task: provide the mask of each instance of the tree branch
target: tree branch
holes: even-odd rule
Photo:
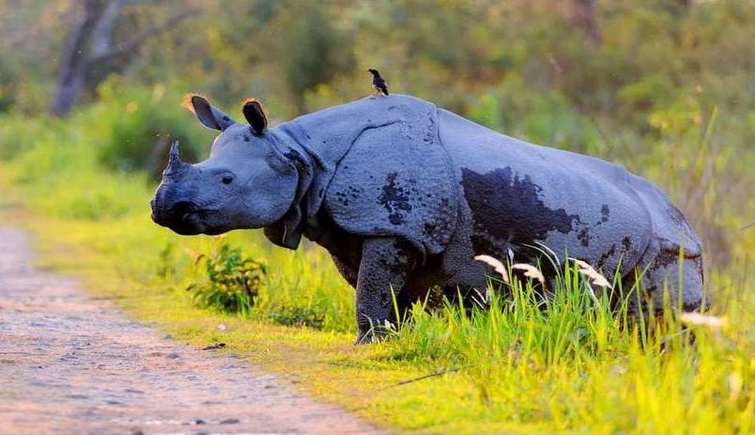
[[[91,40],[92,40],[91,47],[93,56],[97,56],[112,50],[112,34],[113,28],[124,6],[134,1],[132,0],[112,0],[106,7],[92,33]]]
[[[199,11],[195,9],[190,9],[177,14],[171,17],[159,25],[152,26],[139,34],[126,41],[117,44],[109,50],[94,56],[87,61],[91,65],[103,62],[109,62],[118,57],[132,54],[134,50],[138,49],[144,42],[150,38],[160,34],[169,28],[176,25],[185,19],[197,14]]]
[[[419,381],[434,377],[441,376],[445,374],[457,372],[470,366],[466,366],[464,367],[458,367],[441,370],[425,375],[410,379],[398,382],[394,384],[389,385],[384,389],[405,385]]]

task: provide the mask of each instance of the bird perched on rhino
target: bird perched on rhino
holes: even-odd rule
[[[375,88],[378,95],[389,95],[389,92],[387,88],[387,83],[381,76],[378,70],[371,68],[367,70],[373,75],[373,79],[372,83],[374,88]]]

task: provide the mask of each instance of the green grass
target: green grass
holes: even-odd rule
[[[294,253],[269,245],[257,231],[232,232],[226,239],[229,244],[242,247],[244,255],[265,261],[266,271],[252,310],[243,317],[197,306],[186,287],[200,279],[204,268],[196,258],[212,253],[217,241],[209,237],[180,237],[151,223],[147,204],[152,192],[143,175],[114,174],[101,169],[96,161],[97,129],[84,135],[83,130],[54,125],[58,133],[38,140],[26,153],[0,165],[1,218],[28,228],[37,238],[41,266],[78,276],[93,294],[114,299],[130,314],[198,347],[221,341],[233,352],[295,383],[304,392],[341,405],[384,427],[432,432],[511,432],[752,433],[755,402],[755,296],[745,263],[733,263],[726,269],[715,269],[707,277],[714,301],[711,314],[727,321],[724,327],[691,326],[697,341],[692,345],[676,319],[662,318],[652,329],[632,328],[603,301],[588,297],[576,276],[570,275],[553,301],[539,307],[526,286],[516,288],[511,298],[493,297],[491,310],[463,310],[450,305],[431,315],[416,308],[407,324],[384,343],[354,347],[354,292],[342,279],[323,250],[311,244]],[[741,232],[739,250],[745,252],[755,246],[753,232]],[[310,321],[316,328],[284,325],[302,325]]]

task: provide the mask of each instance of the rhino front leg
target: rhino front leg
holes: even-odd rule
[[[392,288],[398,302],[400,313],[406,309],[404,290],[408,274],[414,263],[412,250],[399,240],[394,238],[373,238],[364,241],[356,288],[356,306],[358,330],[357,344],[372,341],[384,333],[386,321],[396,323],[396,312],[393,302]]]

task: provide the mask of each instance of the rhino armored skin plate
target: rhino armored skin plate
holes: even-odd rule
[[[219,131],[207,160],[193,165],[181,161],[176,143],[172,148],[169,162],[151,205],[153,221],[183,235],[223,233],[235,229],[261,228],[273,244],[296,250],[303,235],[327,249],[341,274],[355,290],[359,339],[371,339],[378,325],[395,322],[394,293],[400,313],[426,296],[430,288],[442,289],[448,295],[472,295],[485,288],[491,267],[473,259],[482,254],[536,264],[545,246],[563,261],[568,256],[586,261],[610,278],[619,270],[626,289],[639,278],[655,308],[661,306],[664,285],[686,310],[698,309],[703,299],[702,245],[683,215],[657,186],[617,165],[593,157],[531,144],[498,133],[415,97],[402,95],[374,96],[307,114],[269,129],[261,104],[249,99],[242,108],[246,122],[240,124],[199,96],[189,96],[189,106],[203,125]],[[552,281],[554,271],[543,271]]]

